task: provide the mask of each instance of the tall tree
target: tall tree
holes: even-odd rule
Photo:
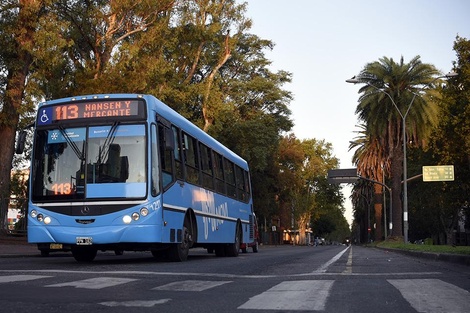
[[[454,69],[459,74],[456,78],[449,79],[442,91],[443,98],[441,103],[442,109],[438,125],[433,134],[431,144],[431,149],[435,164],[442,165],[454,165],[454,181],[434,184],[439,189],[440,199],[434,204],[438,212],[440,228],[446,230],[447,244],[451,244],[453,232],[457,224],[458,219],[466,213],[468,218],[470,214],[470,201],[469,197],[470,191],[470,40],[457,36],[454,46],[458,61],[454,61]]]
[[[389,161],[384,152],[383,148],[380,144],[380,140],[369,133],[365,124],[362,124],[357,126],[359,127],[358,136],[352,141],[350,143],[349,150],[356,149],[354,153],[352,161],[356,164],[359,175],[367,179],[377,182],[373,184],[374,192],[374,198],[369,200],[374,202],[374,207],[376,228],[375,230],[377,239],[381,238],[383,231],[382,225],[383,199],[383,186],[380,184],[385,184],[384,179],[384,171],[389,171]],[[369,184],[360,184],[354,187],[353,192],[365,195],[369,193],[363,189],[364,187],[368,188]],[[383,225],[383,227],[387,227],[387,225]],[[358,197],[353,198],[358,199]]]
[[[6,226],[8,205],[10,194],[10,181],[16,131],[19,122],[20,114],[30,108],[25,103],[25,93],[28,77],[34,60],[33,53],[35,46],[35,33],[44,9],[45,1],[37,0],[3,1],[0,7],[0,55],[0,144],[2,151],[0,155],[0,225],[3,230]]]
[[[305,242],[305,233],[307,225],[312,220],[317,220],[320,216],[320,207],[328,207],[323,203],[319,202],[316,197],[323,189],[325,182],[327,171],[338,166],[338,159],[331,154],[332,145],[322,140],[311,139],[299,140],[292,134],[283,138],[279,147],[279,153],[277,161],[278,173],[279,193],[278,198],[280,203],[281,213],[281,225],[286,229],[299,229],[300,242]]]
[[[392,182],[393,198],[393,223],[392,236],[403,236],[403,214],[401,193],[403,166],[403,137],[402,116],[406,116],[406,145],[411,146],[419,146],[424,145],[431,130],[431,126],[437,124],[437,104],[423,96],[423,89],[428,87],[433,88],[436,82],[435,77],[441,73],[431,64],[422,63],[419,56],[415,56],[409,63],[405,63],[402,56],[398,63],[391,58],[384,57],[374,62],[367,64],[358,76],[358,80],[366,84],[358,90],[361,94],[356,111],[360,120],[366,124],[368,130],[373,137],[378,139],[379,143],[390,162],[390,174]]]

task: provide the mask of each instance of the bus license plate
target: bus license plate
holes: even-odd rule
[[[79,245],[92,245],[92,237],[76,237],[76,244]]]

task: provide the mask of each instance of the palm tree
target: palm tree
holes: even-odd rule
[[[352,160],[355,165],[356,165],[359,175],[375,181],[384,184],[383,177],[384,171],[389,172],[389,163],[383,147],[378,138],[374,137],[369,133],[365,124],[361,124],[357,126],[361,129],[355,132],[359,134],[350,143],[349,150],[356,148]],[[382,192],[383,187],[379,184],[375,183],[374,186],[374,207],[376,227],[376,238],[380,238],[382,235],[382,211],[383,207],[380,195]],[[358,184],[353,188],[353,193],[368,194],[368,191],[363,188],[367,188],[367,184]],[[354,199],[359,199],[359,196],[353,196]]]
[[[419,147],[424,145],[432,126],[437,123],[437,104],[422,96],[425,87],[431,87],[436,81],[435,76],[441,74],[433,65],[422,63],[419,56],[415,56],[409,63],[405,63],[402,56],[398,64],[391,58],[384,57],[366,65],[357,78],[358,81],[366,84],[359,90],[361,94],[356,111],[360,121],[364,123],[370,136],[377,140],[377,146],[382,149],[390,162],[390,175],[392,180],[393,202],[393,223],[392,236],[403,236],[402,217],[403,216],[401,190],[403,167],[403,129],[402,122],[405,117],[406,127],[407,145]]]

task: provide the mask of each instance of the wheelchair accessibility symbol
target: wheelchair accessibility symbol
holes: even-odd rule
[[[38,113],[38,124],[42,125],[49,124],[53,121],[51,119],[52,109],[50,108],[42,108]]]
[[[49,120],[49,118],[46,112],[46,110],[43,110],[43,112],[40,118],[41,122],[43,123],[47,123]]]

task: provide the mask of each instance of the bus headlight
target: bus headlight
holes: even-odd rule
[[[37,211],[36,210],[32,210],[30,213],[30,214],[32,218],[36,218],[37,216]]]
[[[135,221],[137,221],[140,217],[139,213],[135,212],[133,213],[132,214],[132,219]]]
[[[142,209],[141,207],[140,213],[143,217],[147,216],[149,214],[149,210],[145,207],[143,207]]]
[[[44,220],[45,225],[46,224],[50,224],[52,220],[51,219],[50,217],[45,217]]]
[[[126,214],[123,218],[123,222],[126,224],[127,224],[131,223],[132,219],[131,216],[127,215]]]
[[[39,214],[37,215],[37,219],[39,222],[43,222],[44,218],[43,214]]]

